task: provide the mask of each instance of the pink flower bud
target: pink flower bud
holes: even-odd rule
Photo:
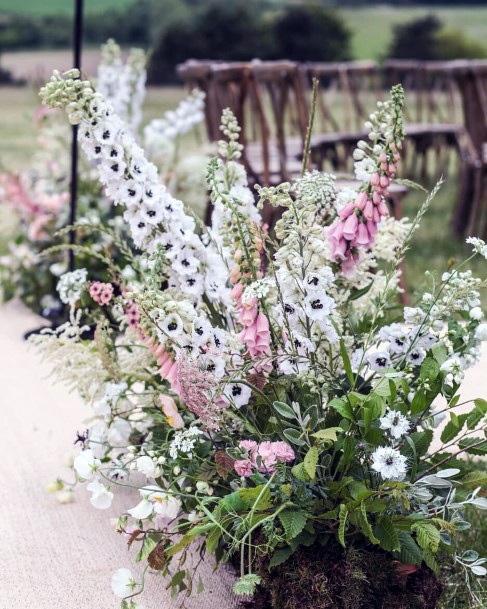
[[[389,178],[386,176],[381,176],[379,181],[380,185],[382,188],[386,188],[389,186],[390,182]]]
[[[347,219],[344,224],[343,231],[343,235],[346,239],[351,240],[355,237],[355,235],[358,225],[358,219],[356,214],[351,214]]]
[[[374,173],[373,173],[370,179],[370,184],[374,186],[379,186],[380,182],[380,177],[378,173],[376,172]]]
[[[365,191],[361,191],[357,196],[354,203],[356,209],[358,209],[363,210],[365,205],[367,202],[367,194]]]
[[[363,210],[363,215],[367,220],[371,220],[373,216],[374,206],[371,200],[368,200]]]
[[[354,208],[354,203],[350,202],[349,202],[338,212],[338,216],[342,219],[345,219],[349,217],[354,211],[355,207]]]

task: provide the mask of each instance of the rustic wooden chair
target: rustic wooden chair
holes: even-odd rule
[[[351,152],[359,140],[367,136],[364,123],[378,98],[380,89],[380,73],[376,62],[358,62],[326,63],[306,63],[303,68],[306,76],[308,98],[314,77],[319,81],[318,101],[314,133],[312,140],[313,157],[320,166],[329,163],[334,171],[350,169]]]
[[[458,151],[460,147],[459,140],[464,130],[459,112],[459,95],[448,67],[450,62],[428,62],[409,60],[393,60],[385,61],[384,68],[385,80],[388,88],[399,83],[403,84],[407,100],[405,111],[406,151],[411,148],[413,153],[408,155],[411,166],[408,173],[417,173],[417,163],[421,162],[420,174],[425,178],[428,173],[428,161],[432,151],[436,162],[435,174],[444,171],[453,150]]]
[[[461,94],[465,124],[464,144],[461,149],[462,159],[460,186],[457,202],[452,219],[452,229],[458,235],[477,235],[487,239],[487,189],[485,183],[487,176],[487,61],[458,61],[450,63],[450,71],[457,84]]]
[[[205,109],[205,122],[208,137],[210,141],[214,140],[215,131],[218,127],[215,123],[214,117],[211,114],[211,110],[214,104],[211,98],[212,93],[211,86],[211,67],[214,62],[190,59],[178,65],[176,69],[178,75],[189,91],[197,88],[204,92],[206,96]]]

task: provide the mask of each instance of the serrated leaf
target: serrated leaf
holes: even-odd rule
[[[435,360],[441,365],[447,360],[448,356],[448,352],[446,347],[443,342],[438,342],[431,347],[431,351]]]
[[[486,400],[481,398],[478,398],[474,400],[474,404],[479,410],[485,414],[486,412],[487,414],[487,402]]]
[[[427,550],[423,550],[423,559],[428,567],[437,575],[439,575],[440,569],[440,568],[433,553],[431,551]]]
[[[438,376],[440,371],[440,367],[439,363],[435,359],[431,357],[427,357],[421,365],[420,370],[420,378],[423,380],[428,380],[431,384],[431,382],[435,381]]]
[[[309,476],[306,471],[303,462],[302,462],[292,467],[291,472],[294,477],[303,482],[309,482],[310,480]]]
[[[301,446],[305,445],[305,441],[301,439],[301,434],[298,430],[290,428],[288,428],[283,431],[284,436],[292,443],[297,446]]]
[[[441,435],[441,440],[443,443],[447,443],[453,440],[457,436],[459,435],[469,415],[468,414],[464,414],[457,416],[452,412],[450,420],[444,429]]]
[[[411,405],[411,414],[414,415],[422,413],[428,406],[428,400],[426,396],[422,391],[418,391],[414,396]]]
[[[345,548],[346,546],[345,538],[345,534],[346,524],[348,516],[348,511],[347,507],[343,504],[341,504],[339,510],[339,522],[338,535],[338,539],[341,545]]]
[[[473,471],[465,475],[461,480],[462,484],[468,488],[475,488],[487,486],[487,471]]]
[[[440,534],[437,528],[433,524],[422,522],[418,522],[411,527],[411,531],[415,533],[417,541],[420,547],[425,550],[429,550],[434,553],[438,551],[440,540]]]
[[[271,505],[271,494],[269,486],[259,485],[252,488],[247,487],[239,489],[237,492],[240,497],[246,504],[249,509],[259,510],[261,511],[269,509]]]
[[[423,559],[423,553],[413,538],[409,533],[403,531],[399,531],[398,536],[400,544],[400,550],[394,553],[395,557],[405,564],[409,564],[420,565]]]
[[[284,528],[287,540],[289,541],[301,533],[305,526],[307,521],[307,516],[305,512],[301,510],[285,510],[279,513],[279,518]]]
[[[276,400],[273,404],[274,409],[282,416],[285,418],[290,419],[295,419],[296,415],[294,411],[291,406],[283,402],[277,401]]]
[[[479,456],[483,456],[487,455],[487,439],[477,438],[466,438],[458,442],[458,446],[463,449],[469,454]],[[472,447],[473,444],[478,444],[476,443],[483,442],[478,446]]]
[[[291,547],[287,546],[288,547],[276,549],[272,555],[269,565],[269,568],[277,567],[285,562],[292,555],[293,551]]]
[[[398,533],[394,527],[391,519],[387,516],[381,516],[378,521],[374,529],[374,535],[379,541],[382,548],[388,551],[398,551],[400,548],[400,543]]]
[[[315,481],[316,473],[316,467],[318,462],[319,454],[317,447],[311,447],[308,451],[304,459],[304,467],[306,472],[311,479]]]

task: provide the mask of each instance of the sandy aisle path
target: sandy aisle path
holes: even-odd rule
[[[130,507],[132,500],[116,501],[110,510],[102,512],[90,507],[87,491],[83,487],[77,490],[74,503],[62,505],[44,491],[45,483],[68,471],[62,465],[63,455],[71,449],[75,431],[83,428],[81,423],[87,413],[81,402],[61,386],[53,386],[47,378],[48,367],[40,364],[36,355],[21,338],[24,331],[40,326],[39,320],[17,302],[0,307],[0,409],[2,433],[0,467],[0,609],[117,609],[120,605],[110,589],[111,573],[122,566],[133,569],[133,555],[128,555],[125,540],[114,532],[110,519],[121,513],[117,506]],[[225,573],[213,574],[209,566],[200,570],[207,591],[187,603],[188,609],[230,609],[233,605],[230,599],[231,582]],[[180,606],[171,601],[160,577],[150,574],[146,580],[146,591],[139,600],[145,609],[167,609]],[[134,506],[139,495],[134,494]]]

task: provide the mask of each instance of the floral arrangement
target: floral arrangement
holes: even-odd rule
[[[64,242],[69,215],[69,152],[70,132],[61,114],[42,108],[36,114],[36,123],[39,129],[38,146],[28,170],[17,173],[6,172],[0,176],[0,198],[3,213],[16,219],[3,232],[1,240],[8,242],[7,251],[0,258],[0,301],[19,297],[32,309],[53,320],[62,318],[66,302],[59,298],[56,288],[58,280],[68,270],[65,248],[59,246]],[[203,191],[207,158],[205,153],[181,155],[180,137],[203,120],[204,94],[195,90],[180,107],[163,119],[149,123],[145,129],[145,140],[150,141],[148,151],[158,165],[162,176],[173,192],[180,192],[201,210],[207,202],[199,193]],[[93,167],[93,154],[89,153],[80,165],[79,171],[78,218],[76,255],[79,263],[89,267],[91,276],[104,281],[108,281],[107,262],[120,251],[111,246],[112,239],[128,240],[127,228],[121,217],[120,210],[111,205]],[[98,69],[97,85],[124,121],[131,134],[136,138],[142,116],[142,105],[145,97],[146,63],[145,53],[140,49],[131,49],[124,64],[120,48],[112,39],[102,46],[102,60]],[[116,261],[125,273],[132,273],[125,257],[118,257]]]
[[[486,285],[463,266],[450,267],[411,308],[398,305],[399,264],[439,185],[429,195],[413,221],[392,219],[388,213],[387,194],[401,156],[403,91],[398,85],[370,117],[368,141],[360,141],[354,154],[358,188],[337,191],[334,176],[307,170],[292,183],[257,188],[257,205],[240,161],[239,127],[229,109],[223,112],[219,156],[208,163],[207,184],[214,209],[211,226],[204,228],[158,180],[158,174],[106,99],[74,70],[62,76],[56,72],[40,94],[47,105],[65,109],[71,122],[80,125],[85,153],[93,160],[108,197],[121,208],[138,254],[132,258],[133,275],[128,279],[114,267],[111,282],[94,282],[83,269],[62,278],[60,288],[71,305],[70,323],[31,339],[52,363],[55,375],[76,390],[94,409],[87,430],[76,437],[82,449],[73,461],[76,481],[86,482],[94,508],[108,509],[119,484],[137,489],[139,497],[119,516],[118,529],[138,551],[136,560],[165,576],[174,592],[188,594],[197,588],[191,556],[213,555],[217,563],[234,561],[240,574],[233,591],[238,595],[267,594],[269,607],[376,607],[363,601],[365,574],[358,557],[374,556],[372,571],[385,591],[392,590],[384,607],[436,607],[441,564],[454,563],[463,570],[472,595],[478,595],[476,577],[486,575],[485,559],[460,544],[470,508],[487,509],[482,490],[486,475],[465,471],[462,455],[485,455],[487,444],[484,431],[487,402],[480,397],[459,414],[461,384],[465,371],[478,360],[481,344],[487,336],[478,290]],[[113,575],[112,587],[125,609],[135,609],[144,584],[123,567]],[[96,302],[94,341],[83,340],[84,297]],[[271,232],[261,223],[260,206],[280,205],[283,215]],[[71,484],[60,480],[50,486],[62,501],[71,500]],[[473,255],[487,256],[487,245],[472,238]],[[417,597],[421,576],[430,602]],[[344,604],[348,588],[353,591],[355,604]],[[341,583],[332,575],[339,564]],[[443,423],[440,439],[434,432]]]

